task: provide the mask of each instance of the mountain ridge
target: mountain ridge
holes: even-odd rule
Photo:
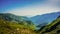
[[[32,17],[31,16],[31,21],[32,21],[36,24],[38,25],[43,23],[47,23],[51,22],[57,18],[60,14],[60,12],[52,12],[54,13],[43,14],[44,15],[39,15]]]

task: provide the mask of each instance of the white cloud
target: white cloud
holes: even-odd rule
[[[41,7],[26,7],[28,8],[19,9],[19,8],[12,10],[9,11],[9,13],[11,13],[22,16],[32,16],[44,14],[54,12],[56,12],[60,10],[56,8],[50,8],[46,7],[42,8],[43,7],[39,8]]]
[[[60,11],[60,8],[58,8],[59,7],[53,6],[56,5],[54,4],[56,1],[53,1],[51,0],[51,1],[53,4],[52,4],[50,2],[46,4],[42,4],[41,6],[40,4],[30,5],[30,6],[27,6],[23,8],[16,8],[16,9],[8,10],[9,11],[8,13],[12,13],[16,15],[20,15],[20,16],[35,16],[35,15],[41,15],[41,14],[52,13],[52,12],[57,12]],[[54,5],[53,5],[54,4]]]

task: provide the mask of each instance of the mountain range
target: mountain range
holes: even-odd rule
[[[18,16],[13,14],[7,13],[0,13],[0,34],[13,34],[11,33],[16,34],[60,34],[60,12],[56,12],[52,13],[46,14],[34,16],[30,18],[25,16]],[[39,29],[38,30],[35,28],[39,27]],[[36,27],[36,25],[37,25],[37,26]]]
[[[54,20],[59,16],[60,16],[60,12],[54,12],[52,13],[51,13],[40,15],[35,16],[30,18],[32,22],[33,21],[36,25],[40,25],[38,24],[43,25],[41,26],[48,24],[46,23],[50,23]]]
[[[4,19],[10,21],[18,22],[23,21],[30,21],[34,23],[35,25],[39,25],[43,26],[47,24],[48,23],[50,23],[54,20],[59,16],[60,16],[60,12],[52,12],[54,13],[50,13],[41,15],[37,15],[29,18],[30,17],[22,16],[18,16],[13,14],[7,13],[0,13],[0,18],[1,16],[3,20]]]

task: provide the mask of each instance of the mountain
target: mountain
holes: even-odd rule
[[[40,15],[35,16],[30,18],[31,20],[32,21],[37,25],[41,24],[42,25],[46,25],[48,23],[49,23],[56,19],[60,14],[60,12],[53,12],[55,13],[51,13]],[[43,24],[43,23],[47,23],[45,24]]]
[[[0,13],[0,20],[11,22],[19,23],[21,26],[21,24],[24,25],[28,26],[27,25],[30,27],[31,26],[35,26],[33,27],[31,28],[33,28],[36,26],[35,25],[32,21],[28,20],[30,19],[24,16],[17,16],[13,14],[7,13]]]
[[[24,20],[29,21],[29,18],[24,16],[17,16],[13,14],[7,13],[0,13],[0,19],[3,19],[9,21],[13,21],[15,22],[26,21]]]
[[[0,34],[35,34],[34,29],[35,31],[35,26],[32,21],[28,20],[28,18],[24,16],[17,16],[13,14],[7,13],[0,13]]]
[[[38,30],[39,34],[60,34],[60,15],[58,18],[49,24],[48,24],[45,26],[44,26]]]
[[[40,22],[40,19],[35,21],[39,21],[38,25],[39,24],[38,27],[40,27],[40,29],[36,30],[36,25],[34,24],[34,22],[31,22],[34,21],[34,20],[31,21],[30,18],[24,16],[17,16],[13,14],[10,14],[10,13],[0,13],[0,34],[60,34],[60,16],[59,15],[60,15],[60,12],[56,12],[56,13],[44,14],[43,16],[42,15],[38,15],[43,17],[39,17],[39,18],[43,18],[44,20]],[[51,19],[53,21],[47,21]],[[55,19],[53,19],[53,20],[51,18],[55,18]],[[47,17],[50,19],[47,19]],[[45,16],[46,16],[46,19]],[[56,17],[56,18],[55,17]],[[45,20],[45,21],[44,21]],[[44,22],[44,23],[43,23]],[[43,26],[44,25],[44,26]]]

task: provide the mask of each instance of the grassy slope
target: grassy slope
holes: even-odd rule
[[[35,28],[35,26],[32,22],[28,21],[29,22],[25,21],[19,22],[16,21],[16,22],[12,20],[18,19],[18,16],[17,18],[13,18],[16,16],[12,17],[14,15],[10,15],[0,14],[0,34],[35,34],[35,32],[33,31]],[[24,20],[22,19],[24,18],[20,19],[20,20]],[[20,16],[19,18],[21,18]],[[7,19],[7,20],[6,21],[6,19]]]
[[[31,29],[27,27],[26,29],[26,25],[21,25],[17,23],[13,22],[6,21],[2,20],[0,20],[0,34],[12,34],[10,33],[17,34],[35,34],[35,32]],[[32,27],[32,26],[31,25],[31,27]]]

